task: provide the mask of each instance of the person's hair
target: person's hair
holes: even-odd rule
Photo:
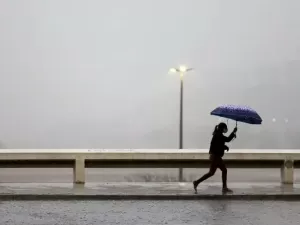
[[[227,127],[227,125],[223,122],[219,123],[219,124],[215,126],[215,128],[213,132],[213,136],[214,135],[218,133],[222,133],[225,127],[226,129]]]

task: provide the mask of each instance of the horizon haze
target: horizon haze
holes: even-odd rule
[[[208,148],[214,126],[220,121],[209,113],[220,104],[240,104],[252,106],[261,116],[264,124],[256,126],[239,123],[238,138],[230,144],[231,148],[300,148],[299,136],[300,108],[297,104],[300,79],[300,0],[254,0],[250,1],[232,0],[158,0],[146,1],[134,0],[90,1],[70,0],[1,0],[0,5],[0,104],[0,148],[179,148],[179,75],[168,75],[169,68],[184,65],[195,68],[184,77],[184,148]],[[229,120],[230,130],[235,126],[235,122]]]

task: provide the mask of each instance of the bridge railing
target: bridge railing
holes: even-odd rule
[[[73,177],[74,183],[85,183],[85,168],[202,168],[209,167],[209,155],[207,149],[112,149],[0,149],[0,167],[11,168],[73,168]],[[227,153],[225,153],[224,159],[228,167],[241,168],[280,168],[281,174],[281,182],[287,184],[293,184],[294,178],[294,168],[300,168],[300,150],[288,149],[280,149],[276,150],[266,149],[232,149]]]

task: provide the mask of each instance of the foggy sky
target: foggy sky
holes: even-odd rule
[[[239,125],[238,138],[231,144],[232,148],[300,148],[298,128],[300,124],[298,104],[300,73],[300,2],[295,0],[121,0],[0,0],[0,7],[0,143],[2,148],[178,148],[179,108],[179,76],[168,74],[168,68],[184,64],[196,69],[184,77],[184,148],[208,148],[212,130],[219,119],[208,114],[220,104],[246,104],[257,110],[264,120],[262,126]],[[234,122],[229,122],[230,128],[234,127]]]

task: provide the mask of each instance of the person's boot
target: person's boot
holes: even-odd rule
[[[193,181],[193,185],[195,192],[196,195],[197,193],[197,186],[198,186],[196,182],[197,181]]]
[[[233,193],[233,191],[227,187],[223,187],[222,191],[224,194],[229,193]]]

